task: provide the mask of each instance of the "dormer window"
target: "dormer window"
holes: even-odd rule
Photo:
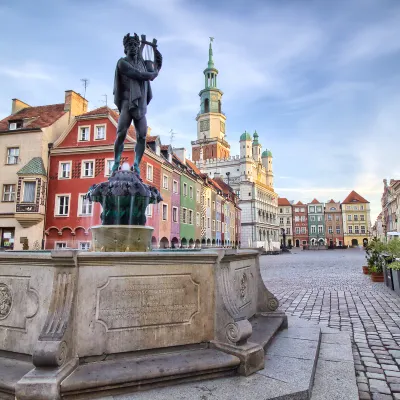
[[[14,130],[23,128],[23,121],[21,120],[15,120],[13,121],[9,121],[9,130]]]
[[[89,126],[83,126],[79,127],[79,134],[78,141],[89,141],[90,139],[90,133]]]

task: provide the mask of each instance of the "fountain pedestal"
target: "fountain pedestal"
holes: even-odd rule
[[[151,250],[151,244],[152,234],[154,229],[152,227],[136,225],[100,225],[91,227],[92,237],[92,247],[94,251],[99,252],[99,251],[106,252],[146,252]]]

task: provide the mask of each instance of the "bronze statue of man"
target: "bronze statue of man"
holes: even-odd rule
[[[156,47],[156,39],[151,43],[145,42],[145,36],[142,34],[142,42],[136,32],[133,37],[128,33],[123,39],[124,50],[126,57],[120,58],[116,67],[114,85],[114,102],[120,113],[118,122],[117,135],[114,147],[114,164],[112,168],[112,172],[118,170],[124,146],[124,141],[126,137],[129,127],[133,121],[136,133],[136,139],[134,169],[136,173],[140,176],[140,164],[146,145],[147,123],[146,117],[147,107],[152,98],[152,94],[150,82],[156,78],[161,67],[162,57]],[[148,61],[144,61],[141,51],[145,43],[153,46],[155,62]]]

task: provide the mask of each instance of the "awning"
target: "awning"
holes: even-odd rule
[[[387,235],[390,236],[400,236],[400,232],[388,232]]]

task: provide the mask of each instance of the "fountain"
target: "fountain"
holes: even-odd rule
[[[90,188],[87,197],[102,205],[101,226],[92,227],[94,251],[58,250],[47,252],[13,252],[0,254],[0,397],[12,399],[84,399],[188,381],[240,374],[246,376],[264,368],[264,349],[278,329],[288,325],[285,315],[277,311],[278,301],[266,288],[260,275],[259,252],[254,250],[149,251],[152,228],[145,226],[145,211],[148,204],[160,202],[161,196],[156,189],[143,183],[140,177],[140,162],[143,154],[147,129],[145,113],[151,94],[150,82],[158,76],[162,59],[154,40],[150,42],[128,34],[124,39],[126,57],[118,61],[114,91],[116,104],[120,111],[113,172],[109,180]],[[119,166],[126,132],[133,119],[135,123],[137,141],[134,167]],[[155,61],[145,63],[141,56],[144,45],[152,45]]]

